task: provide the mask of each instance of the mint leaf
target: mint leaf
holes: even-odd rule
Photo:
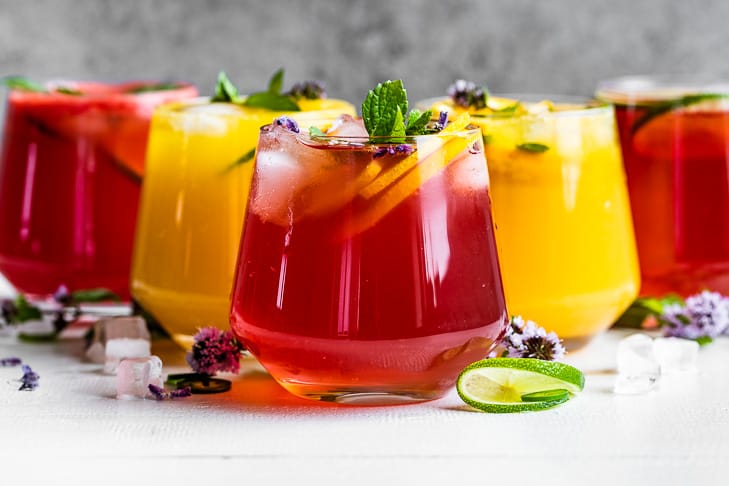
[[[320,137],[325,137],[326,133],[324,132],[319,128],[315,126],[311,126],[309,129],[309,134],[310,138],[314,139]]]
[[[674,295],[668,295],[660,298],[648,297],[643,297],[637,298],[623,314],[615,321],[614,325],[618,327],[633,328],[640,328],[647,317],[653,316],[660,320],[662,314],[665,307],[670,304],[683,304],[683,300],[679,297]]]
[[[267,92],[260,92],[249,95],[242,104],[247,106],[263,108],[275,111],[301,111],[299,105],[289,97],[283,95]]]
[[[239,103],[241,99],[238,90],[235,86],[229,79],[224,71],[220,71],[215,90],[215,95],[211,98],[211,102],[222,102]]]
[[[393,134],[393,130],[400,131],[400,127],[394,127],[399,116],[402,123],[403,113],[407,113],[408,107],[407,94],[405,89],[401,80],[396,80],[378,84],[373,90],[370,90],[361,107],[363,120],[369,136],[389,136]]]
[[[542,153],[549,150],[549,146],[543,144],[537,143],[524,143],[516,146],[517,149],[528,152],[535,153]]]
[[[11,89],[33,92],[47,92],[47,90],[44,86],[29,79],[24,77],[18,76],[8,76],[3,78],[2,79],[2,84]]]
[[[695,339],[695,340],[699,345],[700,346],[704,346],[709,344],[713,342],[713,338],[712,338],[708,336],[700,336]]]
[[[241,165],[250,161],[254,159],[255,155],[255,148],[252,148],[247,152],[240,157],[229,165],[222,173],[226,173]]]
[[[120,297],[109,289],[103,288],[94,288],[90,289],[77,290],[71,293],[71,302],[75,303],[90,302],[115,301],[121,301]]]
[[[395,139],[392,141],[402,141],[406,134],[406,129],[403,114],[398,107],[395,117],[391,131],[389,135]]]
[[[282,89],[283,83],[284,72],[283,68],[276,71],[270,80],[268,86],[268,92],[275,94],[280,94]]]
[[[426,133],[428,124],[432,116],[432,110],[427,110],[422,113],[419,110],[413,109],[408,116],[406,132],[407,135],[421,135]]]
[[[14,320],[17,322],[24,322],[30,320],[42,319],[42,314],[38,307],[34,306],[28,302],[23,294],[19,294],[15,300],[15,313]]]
[[[54,90],[58,93],[70,95],[81,95],[84,94],[80,91],[75,89],[62,86],[59,86]]]
[[[161,91],[174,90],[180,88],[180,85],[173,83],[151,83],[133,87],[125,91],[126,93],[135,94],[157,91]]]

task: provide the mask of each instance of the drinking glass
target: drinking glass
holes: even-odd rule
[[[629,204],[612,106],[605,103],[553,96],[508,95],[491,99],[488,104],[500,109],[475,111],[471,118],[482,128],[491,178],[496,233],[509,313],[534,321],[564,339],[566,348],[576,349],[610,326],[635,298],[639,287],[639,273]],[[456,111],[460,109],[447,100],[431,100],[426,104],[438,110]]]
[[[377,138],[338,135],[312,137],[269,124],[261,129],[248,208],[232,295],[231,328],[246,347],[282,386],[297,396],[341,403],[377,405],[434,399],[444,395],[467,364],[487,356],[505,331],[507,320],[491,216],[488,175],[478,128],[406,138]]]
[[[622,147],[632,208],[643,283],[641,294],[658,296],[668,293],[676,293],[685,296],[708,288],[729,295],[729,83],[710,82],[679,76],[632,76],[604,81],[599,85],[597,97],[614,103]]]
[[[154,107],[167,101],[196,96],[196,88],[185,83],[163,84],[136,82],[114,84],[69,81],[45,84],[44,91],[9,90],[2,150],[0,154],[0,271],[19,290],[32,296],[43,297],[52,294],[62,283],[72,290],[105,287],[125,298],[129,297],[129,275],[133,238],[150,118]]]
[[[227,327],[230,292],[253,168],[253,155],[260,127],[272,121],[280,112],[228,103],[211,103],[207,97],[161,107],[153,116],[147,160],[147,171],[142,192],[132,268],[132,294],[137,303],[155,318],[181,347],[189,349],[198,328],[205,326]],[[332,99],[313,100],[303,99],[299,101],[304,111],[289,115],[301,120],[311,117],[335,117],[342,113],[353,113],[354,109],[348,102]]]

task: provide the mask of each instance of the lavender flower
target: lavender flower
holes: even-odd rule
[[[481,109],[487,107],[488,92],[485,87],[478,86],[474,83],[461,79],[459,79],[448,88],[447,93],[455,104],[464,108],[472,107],[477,109]]]
[[[240,357],[243,347],[230,331],[221,331],[214,327],[201,328],[194,337],[195,343],[185,359],[195,372],[211,376],[219,372],[227,372],[237,373],[240,368]]]
[[[409,155],[415,151],[414,146],[407,144],[401,144],[394,146],[390,145],[385,147],[380,148],[373,153],[372,158],[375,159],[382,157],[386,155],[398,155],[396,154],[405,155]]]
[[[310,81],[297,82],[292,87],[285,95],[291,96],[297,99],[301,98],[312,99],[322,99],[327,97],[325,86],[323,82],[316,80],[308,80]]]
[[[705,343],[729,330],[729,299],[716,292],[704,291],[686,298],[685,304],[677,303],[665,305],[659,319],[662,324],[664,335],[669,336],[690,339]]]
[[[547,333],[545,329],[539,326],[532,321],[526,321],[520,316],[514,316],[511,320],[505,336],[501,342],[505,349],[504,353],[507,357],[520,358],[535,358],[550,361],[563,359],[565,354],[565,349],[557,335],[553,332]]]
[[[36,373],[27,365],[22,365],[23,375],[20,380],[21,382],[20,391],[33,391],[38,387],[39,383],[38,383],[40,376]]]
[[[23,361],[19,358],[15,357],[10,357],[8,358],[4,358],[0,359],[0,367],[12,367],[20,365]]]
[[[156,400],[161,401],[166,399],[170,399],[183,398],[188,397],[192,395],[191,389],[190,387],[186,387],[179,389],[173,390],[168,392],[164,388],[157,386],[153,384],[149,384],[148,388],[150,392],[155,398]]]
[[[446,111],[440,111],[438,121],[433,124],[433,130],[437,132],[442,131],[445,127],[447,125],[448,117],[448,112]]]
[[[281,126],[286,129],[294,133],[299,133],[300,131],[297,122],[291,118],[287,116],[280,116],[273,121],[274,125]]]

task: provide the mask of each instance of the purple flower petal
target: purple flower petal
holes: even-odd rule
[[[287,116],[280,116],[274,120],[274,125],[281,126],[290,131],[294,133],[299,133],[300,131],[297,122],[291,118]]]
[[[0,359],[0,367],[12,367],[20,365],[23,361],[19,358],[15,357],[8,357],[10,358],[6,358]]]

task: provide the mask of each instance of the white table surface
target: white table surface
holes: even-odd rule
[[[81,341],[65,341],[48,344],[19,343],[13,337],[0,337],[0,357],[18,356],[40,374],[40,387],[32,392],[17,391],[21,368],[0,368],[0,485],[21,484],[116,484],[159,481],[172,484],[209,484],[235,480],[237,484],[456,484],[466,480],[486,484],[649,484],[729,484],[729,337],[701,349],[697,372],[662,378],[659,389],[641,396],[620,396],[612,394],[617,340],[627,332],[610,331],[567,358],[586,373],[586,388],[580,396],[555,409],[536,413],[493,415],[468,410],[454,392],[435,402],[387,407],[356,407],[310,402],[287,394],[248,357],[228,393],[196,396],[175,401],[116,401],[114,377],[101,374],[101,366],[81,361]],[[153,352],[163,358],[166,372],[187,371],[183,353],[167,340],[154,341]],[[24,481],[11,483],[3,479],[18,477]]]

